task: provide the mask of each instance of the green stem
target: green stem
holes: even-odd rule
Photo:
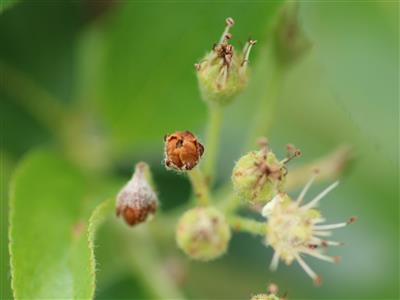
[[[190,180],[197,200],[199,205],[204,206],[208,205],[210,201],[209,189],[208,186],[207,181],[204,175],[200,170],[198,166],[192,170],[188,172],[187,171]]]
[[[147,296],[152,299],[185,299],[176,286],[171,277],[167,275],[166,271],[162,269],[163,262],[160,257],[160,254],[154,240],[152,233],[146,224],[139,225],[134,230],[120,223],[114,222],[115,230],[117,234],[121,239],[123,249],[125,249],[124,254],[130,267],[132,272],[145,290],[148,295]]]
[[[38,85],[26,75],[13,67],[1,61],[0,62],[0,69],[1,71],[4,90],[11,96],[13,100],[18,101],[18,104],[31,113],[34,118],[45,126],[57,136],[63,138],[64,134],[63,129],[64,122],[68,116],[67,109],[65,105],[44,89]]]
[[[215,173],[216,164],[216,160],[218,153],[219,140],[221,128],[222,112],[223,108],[218,105],[214,105],[210,104],[208,109],[209,113],[209,120],[206,137],[205,152],[206,154],[204,160],[204,169],[206,177],[208,182],[212,183]]]
[[[220,202],[221,209],[227,214],[229,214],[233,213],[244,203],[241,197],[239,197],[236,193],[232,192],[224,199],[227,199]]]
[[[227,218],[230,225],[234,230],[247,232],[252,234],[266,236],[267,226],[266,222],[260,222],[242,217],[238,216],[231,216]]]
[[[269,76],[270,78],[266,80],[266,87],[265,92],[259,101],[257,109],[255,110],[256,114],[252,125],[251,125],[245,150],[248,150],[254,148],[258,138],[266,136],[274,120],[277,103],[281,94],[285,70],[276,60],[272,51],[269,50],[270,55],[268,58],[268,66],[271,70]]]

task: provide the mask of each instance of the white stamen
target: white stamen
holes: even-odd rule
[[[255,40],[249,40],[246,44],[244,51],[244,57],[243,61],[241,65],[241,72],[243,72],[245,71],[248,64],[250,52],[252,47],[256,44],[257,41]]]
[[[298,197],[296,201],[297,204],[300,204],[304,198],[304,197],[314,181],[316,177],[317,176],[312,176],[311,178],[305,186]]]
[[[341,242],[333,241],[329,240],[325,240],[315,237],[312,238],[312,243],[314,243],[323,246],[341,246],[344,244]]]
[[[328,231],[313,231],[313,235],[320,236],[326,236],[324,237],[328,236],[331,236],[332,232]]]
[[[313,226],[313,229],[316,230],[328,230],[340,228],[347,226],[348,224],[347,222],[343,222],[341,223],[333,224],[321,225],[317,225]]]
[[[297,261],[303,269],[314,281],[317,280],[318,276],[305,262],[300,256],[301,255],[295,254],[295,257]]]
[[[273,257],[271,261],[270,268],[271,271],[276,271],[278,267],[279,263],[279,253],[276,251],[275,250]]]
[[[339,182],[337,181],[335,182],[329,186],[318,195],[312,200],[308,203],[302,207],[305,210],[307,210],[316,206],[321,199],[325,196],[339,184]]]
[[[337,261],[334,257],[331,257],[320,253],[314,250],[315,251],[305,248],[300,251],[302,252],[309,255],[319,259],[322,260],[333,263]]]

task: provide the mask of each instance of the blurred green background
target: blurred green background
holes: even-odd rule
[[[106,195],[112,195],[129,176],[135,161],[146,160],[152,166],[158,187],[163,210],[167,211],[185,202],[190,194],[189,184],[184,177],[165,171],[161,163],[164,133],[188,128],[203,137],[207,116],[206,107],[200,98],[193,66],[219,37],[226,17],[231,15],[237,22],[232,31],[237,44],[251,36],[260,41],[252,54],[253,80],[248,89],[225,113],[218,170],[219,183],[228,179],[235,160],[240,157],[244,140],[255,112],[257,100],[268,90],[264,60],[269,27],[280,5],[281,1],[165,1],[19,1],[12,6],[3,0],[0,18],[0,59],[1,81],[0,97],[1,143],[1,299],[10,298],[7,240],[8,185],[11,175],[19,160],[32,149],[46,145],[56,149],[85,172],[101,174],[110,179],[101,187]],[[398,190],[399,142],[399,7],[397,1],[301,1],[300,17],[306,33],[313,44],[311,52],[291,69],[284,82],[283,93],[273,112],[274,120],[268,136],[273,148],[282,156],[285,143],[293,143],[302,149],[303,157],[293,164],[311,161],[345,143],[353,146],[356,158],[337,189],[320,207],[329,221],[340,221],[351,215],[359,215],[359,222],[346,230],[335,232],[335,239],[347,243],[343,248],[330,250],[332,254],[344,256],[341,264],[334,266],[307,258],[311,266],[324,277],[324,285],[316,289],[298,265],[280,267],[277,273],[269,273],[268,266],[273,253],[256,238],[245,234],[234,234],[228,254],[215,262],[201,263],[191,261],[171,246],[162,248],[163,260],[159,268],[165,268],[165,260],[186,270],[180,286],[187,297],[193,299],[249,299],[251,294],[265,292],[268,282],[276,282],[291,299],[399,299],[399,195]],[[98,272],[96,299],[149,298],[137,277],[119,257],[118,249],[113,246],[113,234],[102,228],[97,242]],[[317,192],[321,185],[311,191]]]

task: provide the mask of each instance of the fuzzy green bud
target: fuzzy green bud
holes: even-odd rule
[[[198,207],[185,212],[184,214],[180,219],[177,226],[176,239],[178,246],[191,258],[199,260],[206,261],[218,258],[225,253],[231,236],[230,228],[223,214],[214,207]]]
[[[278,286],[275,284],[271,283],[268,288],[268,293],[266,294],[259,294],[252,296],[251,300],[284,300],[287,298],[283,297],[279,297],[277,296],[278,290]]]
[[[297,61],[308,52],[312,45],[302,29],[299,19],[299,4],[295,1],[288,1],[281,10],[275,28],[275,37],[276,55],[282,64],[289,65]]]
[[[290,150],[291,154],[285,159],[281,161],[278,160],[273,152],[269,150],[265,140],[260,151],[252,151],[240,158],[235,165],[232,174],[232,181],[234,189],[239,196],[239,197],[252,203],[265,203],[269,201],[281,190],[287,173],[286,164],[293,157],[300,155],[299,151],[291,146]]]
[[[213,48],[199,63],[195,64],[200,90],[204,100],[214,104],[223,105],[229,104],[233,99],[237,95],[247,86],[248,76],[248,68],[247,68],[250,51],[252,47],[256,42],[255,40],[249,40],[244,47],[242,51],[236,51],[229,41],[232,37],[228,30],[235,24],[232,18],[227,18],[225,31],[223,33],[220,40]]]

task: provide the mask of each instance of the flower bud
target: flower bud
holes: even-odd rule
[[[225,219],[224,215],[214,207],[198,207],[185,212],[184,214],[180,219],[177,226],[176,237],[178,246],[191,258],[206,261],[214,259],[224,254],[226,251],[231,235],[229,226]]]
[[[146,221],[149,216],[153,215],[156,211],[158,204],[157,196],[150,184],[151,180],[149,167],[145,162],[136,163],[135,171],[131,179],[120,191],[117,196],[116,209],[116,215],[118,216],[122,215],[127,224],[132,226],[142,222]]]
[[[228,30],[235,24],[232,18],[226,18],[226,27],[219,41],[213,48],[199,63],[195,64],[200,89],[203,99],[211,103],[215,103],[219,105],[223,105],[227,104],[246,87],[248,79],[248,72],[247,67],[251,48],[257,42],[254,40],[249,40],[244,47],[242,51],[237,52],[229,42],[232,37]]]
[[[279,297],[277,296],[278,290],[278,286],[275,284],[271,283],[268,287],[268,293],[266,294],[259,294],[255,295],[250,299],[253,300],[283,300],[287,298],[283,297]]]
[[[165,144],[165,158],[164,162],[166,167],[179,171],[184,171],[193,169],[198,163],[204,151],[204,147],[198,140],[196,136],[189,131],[178,131],[174,133],[166,135],[164,138]]]
[[[275,194],[281,190],[287,172],[286,163],[292,158],[300,154],[297,149],[292,151],[292,155],[281,161],[278,160],[273,152],[268,149],[268,145],[265,143],[261,150],[250,152],[239,159],[235,165],[232,174],[232,180],[234,189],[239,196],[244,199],[253,203],[267,202],[271,200]]]
[[[275,29],[275,42],[277,58],[284,64],[288,65],[298,60],[308,52],[312,45],[311,43],[303,31],[299,19],[299,6],[297,2],[293,1],[289,1],[283,6],[278,18]]]

